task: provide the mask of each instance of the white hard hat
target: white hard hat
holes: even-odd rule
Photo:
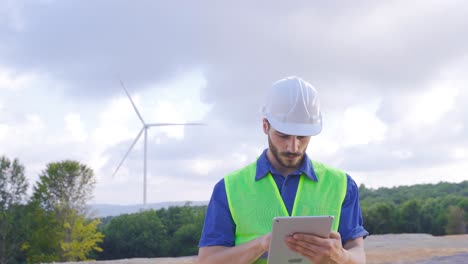
[[[310,84],[304,80],[298,77],[293,76],[279,80],[273,84],[267,96],[266,102],[262,110],[264,116],[275,130],[285,134],[297,136],[314,136],[319,134],[322,129],[322,118],[316,89]]]

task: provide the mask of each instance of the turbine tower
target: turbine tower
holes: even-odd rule
[[[144,132],[144,160],[143,165],[144,169],[143,182],[143,205],[146,206],[147,200],[147,132],[150,127],[159,126],[187,126],[206,125],[202,123],[146,123],[139,112],[124,84],[120,79],[120,83],[131,103],[135,111],[143,126],[137,135],[130,147],[117,167],[113,174],[113,178],[114,177],[125,160],[128,155],[131,151],[143,132]]]

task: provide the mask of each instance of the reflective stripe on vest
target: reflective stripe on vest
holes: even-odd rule
[[[235,238],[235,244],[239,245],[254,239],[271,231],[273,217],[280,216],[289,216],[288,212],[273,178],[270,173],[258,181],[255,180],[256,168],[256,162],[226,176],[224,179],[229,207],[236,227]],[[312,165],[318,181],[314,181],[304,175],[301,175],[291,216],[323,215],[333,215],[335,220],[332,226],[332,230],[337,231],[338,229],[341,211],[341,207],[346,194],[347,184],[347,178],[345,173],[339,170],[329,167],[317,162],[312,161]]]

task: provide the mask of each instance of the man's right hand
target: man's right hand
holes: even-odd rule
[[[198,259],[198,263],[209,264],[213,263],[234,264],[248,264],[252,263],[269,250],[271,239],[271,232],[255,239],[238,246],[230,247],[219,246],[215,246],[201,247],[199,250]]]
[[[272,238],[271,232],[259,238],[260,240],[261,238],[261,246],[262,248],[265,252],[269,250],[269,248],[271,241],[271,236]]]

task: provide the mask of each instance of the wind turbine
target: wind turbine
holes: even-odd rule
[[[136,143],[144,131],[144,165],[143,192],[143,205],[146,206],[147,198],[147,132],[150,127],[161,126],[187,126],[206,125],[202,123],[146,123],[143,119],[132,99],[123,82],[120,80],[121,85],[129,99],[135,111],[143,126],[137,135],[127,152],[121,161],[113,174],[113,178],[114,177],[125,160],[128,155],[131,151]]]

